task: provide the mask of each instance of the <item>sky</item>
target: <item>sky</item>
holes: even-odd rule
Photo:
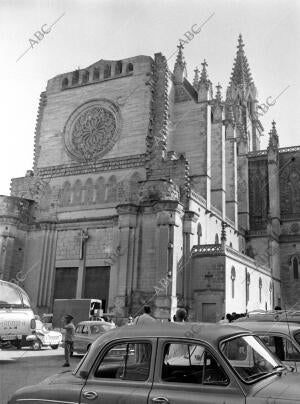
[[[295,0],[111,0],[0,0],[0,46],[2,62],[0,66],[0,103],[1,119],[0,194],[9,195],[10,179],[24,176],[27,170],[32,169],[34,133],[40,93],[45,90],[48,80],[56,75],[86,67],[101,59],[118,60],[139,55],[152,55],[161,51],[168,59],[169,68],[173,70],[176,54],[176,47],[180,39],[185,40],[184,54],[187,65],[187,78],[192,82],[196,65],[200,68],[203,60],[207,60],[209,77],[214,86],[220,82],[224,96],[230,79],[239,32],[243,35],[245,50],[255,84],[258,90],[258,100],[261,105],[276,98],[276,103],[267,110],[260,119],[266,132],[262,139],[262,148],[266,147],[272,120],[276,120],[281,148],[300,144],[299,128],[300,122],[299,106],[300,102],[299,50],[300,36],[300,1]],[[193,35],[187,33],[193,28],[200,33]],[[44,30],[45,34],[35,33]]]

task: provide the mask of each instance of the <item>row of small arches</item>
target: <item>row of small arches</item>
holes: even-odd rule
[[[81,84],[85,84],[91,81],[96,81],[112,77],[112,64],[105,64],[103,71],[98,67],[96,67],[92,70],[82,70],[81,78],[79,69],[72,73],[71,83],[69,83],[69,80],[66,76],[62,81],[62,89],[68,88],[70,84],[71,86]],[[122,61],[118,61],[114,66],[114,72],[113,76],[118,76],[125,73],[127,74],[133,72],[133,64],[128,62],[125,66]]]
[[[65,181],[61,189],[60,196],[60,206],[73,206],[97,204],[111,202],[116,202],[123,199],[125,193],[132,200],[138,199],[139,183],[141,179],[140,173],[133,173],[130,178],[117,182],[117,179],[115,175],[110,176],[107,181],[103,177],[99,177],[95,182],[90,178],[86,179],[84,185],[80,179],[76,180],[73,185],[68,181]]]

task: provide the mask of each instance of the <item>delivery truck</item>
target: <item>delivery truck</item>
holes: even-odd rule
[[[35,333],[36,325],[35,316],[28,296],[24,290],[16,284],[0,280],[0,347],[10,343],[18,348],[28,345],[27,337]]]
[[[53,307],[53,328],[61,328],[65,314],[71,314],[74,318],[73,323],[77,324],[82,321],[95,320],[101,321],[101,318],[103,314],[102,305],[102,301],[98,299],[55,299]]]

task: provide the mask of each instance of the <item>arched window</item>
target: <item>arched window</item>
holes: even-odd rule
[[[75,183],[73,187],[73,205],[80,205],[82,202],[82,184],[80,180],[78,178]]]
[[[230,246],[232,249],[232,242],[230,242]]]
[[[219,236],[217,233],[215,236],[215,244],[219,244]]]
[[[259,301],[261,304],[262,300],[262,280],[260,276],[259,278]]]
[[[235,295],[235,286],[236,272],[234,267],[232,267],[231,270],[231,283],[232,295],[232,299],[234,299]]]
[[[202,231],[202,227],[200,223],[198,223],[197,230],[197,244],[200,245],[201,243]]]
[[[246,305],[248,304],[250,297],[250,274],[246,268]]]
[[[93,80],[99,80],[100,75],[100,71],[99,68],[94,68],[93,75]]]
[[[138,172],[134,172],[129,181],[129,185],[130,199],[133,201],[137,201],[137,200],[139,196],[139,192],[140,186],[139,181],[141,181],[141,178],[139,173]]]
[[[128,73],[133,71],[133,64],[132,63],[128,63],[126,67],[126,72]]]
[[[79,70],[77,70],[73,72],[72,77],[72,85],[78,84],[79,80]]]
[[[62,82],[62,87],[63,89],[68,87],[68,78],[64,78]]]
[[[293,275],[294,279],[299,279],[299,262],[297,257],[294,257],[292,260],[292,265]]]
[[[115,66],[115,75],[118,75],[122,73],[122,62],[120,61],[118,61]]]
[[[71,186],[69,182],[67,180],[63,185],[61,190],[60,197],[60,205],[63,206],[69,206],[71,202]]]
[[[105,65],[104,72],[104,79],[107,78],[109,78],[111,75],[111,65],[107,65],[109,64]]]
[[[89,71],[85,70],[87,71],[84,71],[82,78],[82,83],[84,84],[88,82],[89,80]]]
[[[89,205],[93,203],[94,195],[94,189],[93,182],[91,178],[90,178],[86,181],[84,189],[84,204]]]
[[[106,186],[107,188],[107,194],[106,201],[109,202],[115,202],[117,198],[116,199],[117,193],[117,183],[116,178],[114,175],[109,178],[109,179]]]
[[[103,177],[101,177],[97,179],[95,189],[96,187],[96,203],[104,203],[105,199],[105,181]]]

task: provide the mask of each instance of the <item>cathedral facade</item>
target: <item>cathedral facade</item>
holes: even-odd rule
[[[271,123],[268,150],[260,150],[260,138],[264,131],[259,119],[258,98],[240,35],[229,85],[223,99],[220,84],[213,90],[205,60],[200,71],[196,68],[193,84],[186,79],[182,44],[179,48],[174,68],[171,72],[162,53],[113,61],[101,60],[85,69],[59,75],[48,81],[46,91],[41,94],[35,134],[33,170],[28,170],[25,177],[12,179],[10,196],[0,196],[0,278],[19,283],[29,294],[38,312],[51,312],[54,298],[99,298],[103,300],[104,310],[122,318],[139,313],[144,303],[150,304],[156,318],[170,318],[178,307],[187,307],[191,319],[216,322],[227,312],[243,312],[258,309],[269,309],[279,304],[287,308],[298,308],[300,244],[300,147],[280,148],[275,122]]]

